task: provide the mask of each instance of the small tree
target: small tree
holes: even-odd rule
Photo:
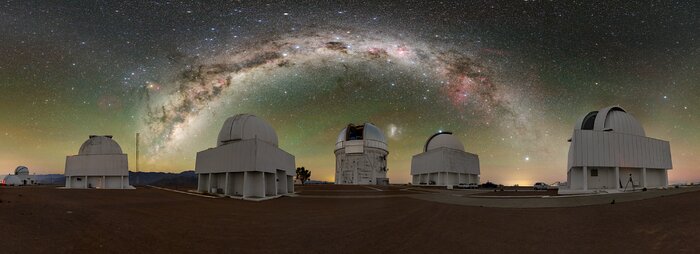
[[[299,167],[297,168],[296,169],[296,179],[300,180],[303,185],[311,176],[311,171],[307,170],[303,167]]]

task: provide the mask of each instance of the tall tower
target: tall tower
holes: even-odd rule
[[[138,172],[139,172],[139,141],[140,133],[136,133],[136,141],[135,164],[136,172]],[[139,174],[137,173],[136,176],[136,183],[137,185],[139,184],[138,177],[139,179]]]

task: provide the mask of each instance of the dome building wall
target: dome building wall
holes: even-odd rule
[[[390,183],[387,177],[387,164],[388,148],[386,140],[381,130],[372,124],[368,123],[357,126],[350,124],[340,132],[335,146],[334,153],[336,157],[336,163],[335,184],[362,184],[367,185],[386,184]]]
[[[117,142],[112,139],[112,136],[105,136],[91,135],[88,140],[84,142],[79,150],[78,155],[67,156],[65,170],[66,181],[65,188],[71,188],[84,189],[88,188],[105,189],[129,189],[134,188],[129,185],[128,173],[128,156],[122,152],[121,148]]]
[[[446,186],[471,183],[478,184],[480,181],[480,165],[478,155],[470,153],[464,151],[464,145],[454,136],[449,132],[441,132],[435,134],[428,139],[424,147],[424,152],[413,156],[411,163],[411,167],[412,183],[416,185],[425,185]]]
[[[7,175],[0,181],[1,185],[6,186],[18,186],[23,185],[21,180],[20,179],[17,175]]]
[[[217,139],[217,146],[197,153],[195,171],[198,177],[198,192],[248,199],[263,199],[277,197],[294,192],[295,160],[294,156],[286,152],[278,147],[278,137],[271,125],[256,116],[248,114],[240,114],[229,118],[224,122]]]
[[[670,142],[647,137],[643,127],[635,118],[620,107],[608,107],[588,114],[579,120],[575,125],[573,134],[570,140],[570,147],[568,155],[567,178],[567,188],[560,188],[560,193],[592,192],[599,191],[619,191],[637,188],[647,188],[664,187],[668,186],[667,170],[672,169]]]

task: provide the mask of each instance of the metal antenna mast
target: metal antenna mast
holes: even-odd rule
[[[138,175],[139,169],[139,139],[140,133],[136,133],[136,157],[135,161],[136,165],[135,164],[137,174],[136,175],[136,183],[138,186],[139,182],[138,179],[139,173]]]

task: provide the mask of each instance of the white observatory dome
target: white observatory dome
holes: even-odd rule
[[[442,147],[444,147],[461,151],[465,150],[462,142],[455,136],[450,132],[440,132],[433,135],[428,139],[424,148],[424,152]]]
[[[270,124],[254,115],[248,114],[238,114],[227,119],[224,123],[217,140],[217,147],[233,141],[252,139],[256,138],[274,145],[276,148],[278,145],[278,138],[276,133]]]
[[[19,185],[22,183],[20,179],[20,178],[15,175],[8,175],[3,178],[2,183],[6,185]]]
[[[15,171],[15,175],[29,175],[29,169],[25,166],[18,166]]]
[[[646,136],[645,132],[641,124],[631,115],[622,108],[618,106],[612,106],[596,111],[591,112],[579,120],[575,127],[576,129],[587,130],[608,131],[642,136]]]
[[[98,135],[90,135],[88,140],[83,143],[79,151],[78,155],[94,155],[119,154],[123,154],[122,150],[118,143],[112,139],[111,135],[100,136]]]
[[[347,127],[342,130],[339,134],[336,143],[345,141],[350,140],[372,140],[381,142],[385,144],[387,143],[382,131],[374,125],[370,123],[365,123],[362,125],[357,126],[353,125],[349,125],[349,127],[357,129],[362,128],[362,135],[360,136],[356,134],[354,135],[347,135]]]

